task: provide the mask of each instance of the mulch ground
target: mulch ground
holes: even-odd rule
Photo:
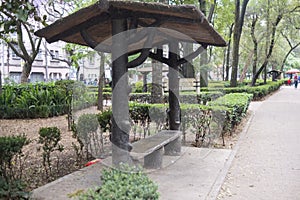
[[[24,155],[21,161],[16,161],[15,165],[18,169],[16,173],[20,174],[27,184],[27,190],[30,191],[54,180],[84,167],[87,162],[93,158],[88,159],[82,158],[78,160],[72,144],[78,144],[76,140],[72,137],[73,133],[68,130],[67,117],[65,114],[64,116],[42,119],[26,119],[0,120],[0,136],[25,134],[32,142],[23,149]],[[56,152],[52,154],[52,169],[51,174],[46,170],[42,163],[42,156],[41,145],[37,143],[39,135],[38,132],[41,127],[52,127],[55,126],[59,128],[61,132],[62,138],[60,143],[64,146],[64,150],[61,152]],[[214,139],[209,146],[211,148],[232,148],[237,141],[239,135],[248,119],[249,115],[247,115],[242,121],[239,126],[235,128],[235,130],[230,133],[225,135],[225,147],[223,144],[222,138],[220,137]],[[95,107],[91,107],[75,114],[75,118],[84,113],[98,113]],[[192,134],[187,135],[187,140],[184,145],[187,146],[193,146],[195,136]]]
[[[72,144],[79,144],[72,136],[73,132],[68,130],[67,115],[62,116],[50,118],[30,119],[22,119],[0,120],[0,136],[4,136],[25,134],[27,138],[31,140],[30,144],[24,147],[23,151],[24,155],[21,159],[14,162],[16,171],[15,174],[21,175],[23,180],[27,183],[27,187],[28,191],[41,186],[58,178],[73,172],[85,166],[89,159],[84,158],[78,159]],[[50,174],[48,169],[46,170],[42,163],[43,158],[42,155],[41,144],[38,144],[39,130],[42,127],[54,127],[54,126],[60,129],[62,138],[60,142],[65,149],[61,152],[54,152],[51,156],[52,169]],[[75,114],[75,116],[84,113],[97,113],[96,107],[91,107],[91,108],[83,110]]]

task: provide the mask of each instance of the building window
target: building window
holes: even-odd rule
[[[58,59],[59,57],[59,51],[57,50],[50,50],[50,52],[52,59],[56,59],[54,58]]]
[[[39,51],[36,57],[36,60],[40,60],[38,61],[42,60],[42,50],[40,48]]]
[[[94,55],[90,55],[89,58],[89,62],[92,66],[95,62],[95,58]]]

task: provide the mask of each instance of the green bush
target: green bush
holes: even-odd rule
[[[112,129],[111,125],[112,111],[113,110],[105,110],[98,114],[97,115],[98,122],[103,132],[106,132],[108,130],[110,133],[111,131],[111,127]]]
[[[141,200],[158,200],[159,198],[158,187],[153,181],[149,179],[147,175],[142,172],[141,169],[134,169],[126,167],[121,168],[123,169],[104,169],[101,176],[102,184],[101,186],[94,190],[90,189],[79,197],[80,200],[87,200],[91,199],[104,200],[134,200],[132,199]]]
[[[84,147],[87,159],[89,158],[89,154],[98,152],[98,149],[95,149],[95,144],[98,145],[99,143],[97,135],[97,130],[99,126],[98,117],[96,114],[84,114],[80,116],[76,125],[76,126],[78,137],[84,145]],[[94,150],[97,151],[95,152],[94,152]],[[103,148],[101,147],[100,147],[101,149]]]
[[[30,142],[25,135],[21,135],[17,136],[6,136],[0,137],[0,194],[0,199],[22,199],[28,196],[28,193],[24,191],[26,186],[22,179],[22,174],[16,170],[18,170],[15,162],[13,161],[18,157],[23,157],[22,150],[24,146],[30,143]]]
[[[249,105],[253,97],[253,95],[252,94],[244,93],[230,93],[232,94],[227,94],[221,97],[216,100],[209,103],[210,106],[219,107],[219,106],[228,108],[227,111],[228,112],[227,119],[227,125],[225,125],[231,129],[241,121],[241,120],[245,115],[247,111]]]
[[[44,127],[39,129],[39,138],[38,143],[42,145],[43,153],[42,152],[43,158],[43,165],[47,174],[49,176],[48,171],[51,175],[52,166],[51,165],[51,153],[55,152],[53,151],[58,151],[62,152],[63,150],[63,146],[59,143],[61,139],[61,134],[60,130],[56,127]]]
[[[38,118],[51,117],[65,114],[69,113],[73,109],[80,109],[85,108],[92,105],[95,105],[96,99],[89,96],[84,85],[80,83],[72,81],[66,80],[58,81],[54,83],[40,83],[21,85],[5,85],[1,94],[0,95],[0,119],[25,118]]]
[[[139,81],[135,83],[133,89],[131,90],[135,93],[142,93],[143,91],[143,82],[141,81]]]

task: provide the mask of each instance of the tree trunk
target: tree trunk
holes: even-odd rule
[[[182,65],[182,75],[186,78],[195,78],[195,74],[194,67],[192,64],[193,63],[187,62]],[[193,44],[189,43],[184,43],[183,46],[183,56],[185,56],[191,54],[193,51]]]
[[[200,59],[200,64],[201,68],[200,69],[200,87],[207,87],[208,85],[208,78],[207,63],[208,63],[207,60],[208,60],[207,57],[207,52],[206,50],[201,54]]]
[[[251,86],[255,86],[255,77],[257,69],[258,52],[258,44],[255,34],[255,30],[256,24],[258,19],[256,15],[255,15],[252,20],[251,31],[251,35],[254,46],[253,47],[253,56],[252,73],[252,79]]]
[[[25,61],[25,63],[22,70],[21,77],[21,83],[28,83],[29,76],[31,71],[32,65],[33,64]]]
[[[251,61],[253,56],[253,52],[249,53],[247,60],[243,69],[240,77],[239,82],[243,82],[246,77],[247,72]]]
[[[282,18],[282,14],[279,14],[277,17],[272,29],[271,39],[269,48],[268,53],[264,61],[264,62],[260,68],[256,73],[253,80],[252,81],[252,86],[254,86],[261,72],[267,67],[269,60],[270,56],[271,57],[275,43],[275,39],[276,31],[278,25]]]
[[[205,50],[200,56],[200,87],[207,87],[208,85],[208,79],[207,62],[207,51]],[[206,0],[199,0],[199,6],[202,13],[206,16],[207,14],[207,4]]]
[[[234,24],[232,24],[229,30],[229,38],[227,47],[226,56],[225,72],[226,73],[225,80],[226,81],[230,80],[229,79],[229,75],[230,63],[231,43],[231,41],[233,29]]]
[[[0,69],[0,96],[2,93],[2,74]]]
[[[152,59],[152,82],[151,99],[152,103],[162,103],[163,101],[163,95],[162,78],[162,72],[163,64]],[[162,46],[160,46],[159,48],[158,46],[157,53],[161,55],[163,54]]]
[[[104,69],[105,60],[104,53],[102,52],[98,54],[102,57],[101,58],[100,63],[99,76],[98,88],[97,109],[101,111],[103,111],[103,91],[105,75],[105,70],[104,72],[105,68]]]
[[[244,0],[240,11],[240,0],[235,0],[235,18],[233,34],[233,43],[232,62],[232,69],[230,85],[232,87],[236,87],[237,85],[238,66],[239,64],[239,45],[242,32],[243,22],[244,24],[244,18],[246,10],[247,5],[249,1],[250,0]]]

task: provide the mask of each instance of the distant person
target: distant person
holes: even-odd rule
[[[291,79],[289,78],[287,82],[288,86],[291,86]]]
[[[297,74],[295,74],[294,79],[294,85],[296,89],[298,85],[298,78]]]

